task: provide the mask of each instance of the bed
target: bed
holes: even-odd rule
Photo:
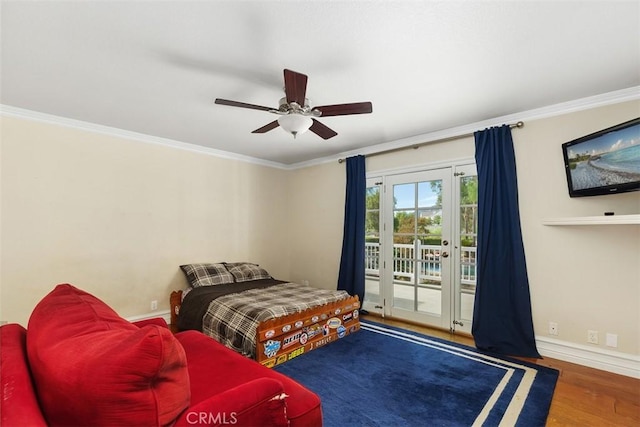
[[[198,330],[236,351],[268,367],[272,367],[344,337],[359,330],[359,298],[342,291],[325,290],[275,279],[257,264],[241,262],[237,263],[192,264],[180,266],[190,286],[186,291],[173,291],[170,296],[171,312],[171,322],[179,330]]]

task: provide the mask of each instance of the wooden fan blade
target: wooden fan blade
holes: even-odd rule
[[[279,124],[277,120],[274,121],[264,126],[253,131],[251,132],[254,133],[265,133],[279,126]]]
[[[372,112],[372,102],[361,102],[359,103],[339,104],[315,107],[312,109],[322,112],[321,117],[358,114],[364,114]]]
[[[321,123],[315,119],[312,119],[313,123],[309,129],[317,135],[326,140],[331,138],[337,135],[337,133],[328,127]]]
[[[305,75],[291,70],[285,69],[284,74],[285,91],[287,103],[296,102],[299,106],[304,106],[305,104],[306,89],[308,77]]]
[[[230,106],[259,110],[266,111],[273,111],[274,108],[251,104],[240,102],[229,100],[216,98],[215,100],[215,104]]]

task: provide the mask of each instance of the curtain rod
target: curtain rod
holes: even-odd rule
[[[475,132],[469,132],[471,133],[462,134],[435,140],[423,143],[407,146],[390,149],[372,153],[365,155],[365,157],[371,157],[375,156],[408,149],[417,149],[423,146],[435,143],[444,142],[463,138],[473,136]],[[520,128],[524,126],[524,121],[518,121],[517,123],[509,124],[509,128]],[[347,159],[342,158],[338,159],[338,163],[342,163]]]

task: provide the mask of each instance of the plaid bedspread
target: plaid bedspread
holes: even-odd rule
[[[202,322],[202,331],[228,347],[248,357],[255,358],[256,340],[256,333],[258,325],[263,321],[299,312],[322,305],[346,299],[350,295],[345,291],[334,291],[310,287],[292,283],[285,283],[265,288],[253,289],[220,297],[210,303]]]

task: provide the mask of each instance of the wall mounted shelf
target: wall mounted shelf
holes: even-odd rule
[[[547,218],[542,221],[542,225],[555,226],[586,225],[623,225],[636,224],[640,225],[640,214],[634,214],[630,215],[622,215],[600,216],[571,217],[555,218]]]

